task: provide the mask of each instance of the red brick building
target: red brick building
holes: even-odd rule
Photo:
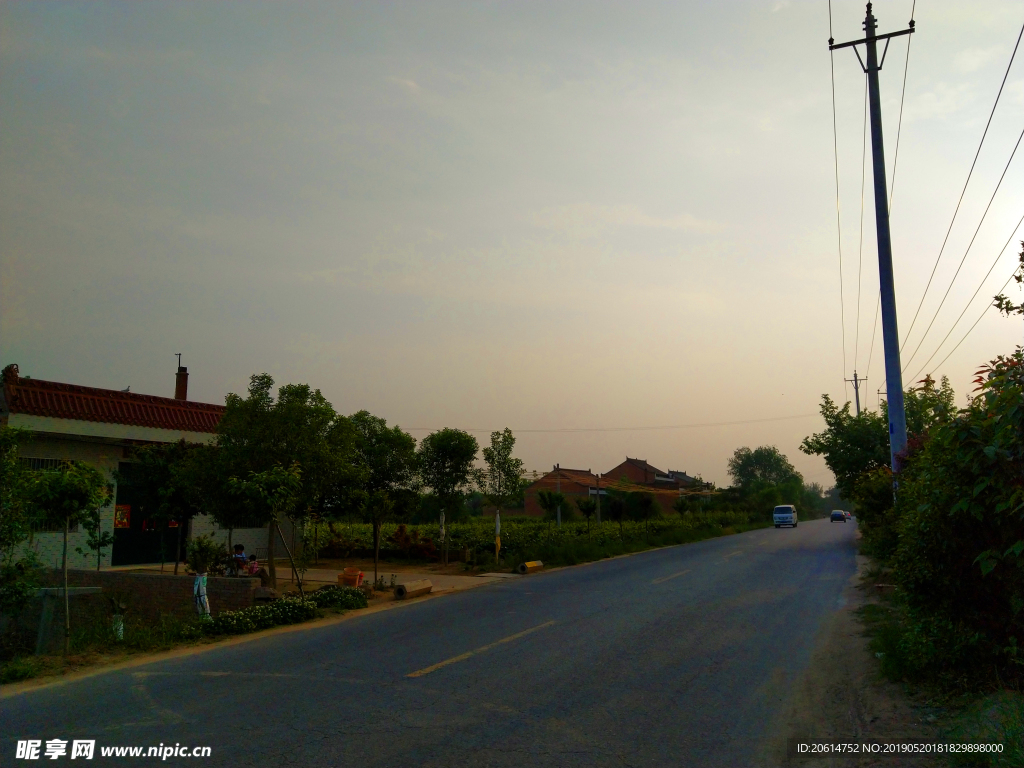
[[[556,467],[550,472],[533,482],[525,491],[524,514],[528,516],[544,516],[537,497],[541,490],[559,491],[566,496],[569,504],[575,507],[575,499],[586,496],[605,495],[606,489],[610,487],[625,491],[643,491],[652,493],[664,513],[670,513],[674,502],[685,488],[692,486],[697,480],[681,471],[663,471],[649,464],[646,460],[627,457],[625,461],[602,475],[595,475],[591,470],[572,469]]]

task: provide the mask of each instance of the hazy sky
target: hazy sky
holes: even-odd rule
[[[864,401],[875,408],[883,374],[880,326],[870,350],[878,280],[870,174],[866,184],[862,279],[858,275],[864,77],[851,50],[835,53],[844,261],[846,356],[844,364],[836,227],[827,2],[703,2],[51,3],[0,3],[0,360],[33,377],[171,396],[177,351],[191,371],[190,398],[221,403],[227,391],[243,392],[253,372],[317,386],[342,413],[367,409],[406,428],[515,429],[528,469],[561,465],[607,471],[627,455],[727,483],[726,459],[738,445],[777,444],[811,481],[833,482],[823,462],[797,452],[801,438],[820,428],[819,395],[847,398],[843,375],[868,374]],[[923,293],[1024,17],[1019,2],[917,2],[892,211],[897,300],[904,334]],[[908,358],[945,292],[1024,123],[1024,50],[1012,70],[959,216],[904,356]],[[943,308],[905,376],[915,374],[945,335],[1024,214],[1024,156],[1016,157]],[[977,365],[1024,339],[1024,325],[991,312],[937,373],[949,374],[961,403]],[[888,163],[891,173],[907,38],[893,41],[881,76]],[[944,357],[1011,273],[1021,230],[931,367]],[[833,0],[835,39],[861,38],[864,3]],[[911,1],[875,3],[882,32],[907,26]],[[802,418],[725,426],[630,431],[526,432],[545,430],[693,425],[789,417]]]

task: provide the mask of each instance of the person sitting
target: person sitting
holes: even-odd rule
[[[234,544],[234,553],[232,559],[232,567],[235,575],[241,575],[245,570],[247,565],[245,553],[243,544]]]
[[[248,563],[245,568],[246,575],[254,576],[257,575],[261,567],[258,562],[257,556],[254,554],[249,556]]]

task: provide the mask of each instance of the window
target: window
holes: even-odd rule
[[[63,467],[70,465],[70,460],[49,458],[20,457],[19,460],[24,468],[35,471],[52,471],[59,470]]]

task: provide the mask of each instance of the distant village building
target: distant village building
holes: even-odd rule
[[[537,497],[541,490],[559,491],[567,497],[567,501],[575,510],[575,500],[580,497],[600,495],[603,504],[609,488],[617,488],[630,491],[646,491],[652,494],[664,513],[671,512],[673,503],[683,491],[694,486],[699,481],[682,471],[663,471],[649,464],[646,460],[627,457],[623,462],[602,475],[596,475],[589,470],[562,468],[558,466],[529,485],[524,492],[524,514],[528,516],[544,516]]]
[[[156,443],[188,442],[209,443],[214,440],[216,428],[226,407],[187,400],[188,371],[184,366],[177,369],[174,398],[163,397],[40,380],[21,375],[16,364],[3,368],[0,395],[0,424],[21,428],[31,433],[18,452],[22,461],[33,469],[57,468],[63,461],[79,460],[102,471],[116,487],[113,502],[101,512],[101,531],[114,531],[114,545],[104,561],[105,566],[160,562],[160,534],[136,505],[129,482],[116,484],[115,471],[131,479],[131,448]],[[62,532],[37,528],[30,542],[43,564],[59,564],[62,548]],[[86,549],[87,532],[75,528],[68,539],[69,564],[73,567],[95,567],[95,553]],[[265,528],[234,530],[233,539],[251,550],[267,545]],[[193,530],[180,537],[220,530],[203,515],[193,522]],[[174,542],[164,541],[164,555],[174,560]],[[84,557],[74,552],[77,546],[89,554]]]

